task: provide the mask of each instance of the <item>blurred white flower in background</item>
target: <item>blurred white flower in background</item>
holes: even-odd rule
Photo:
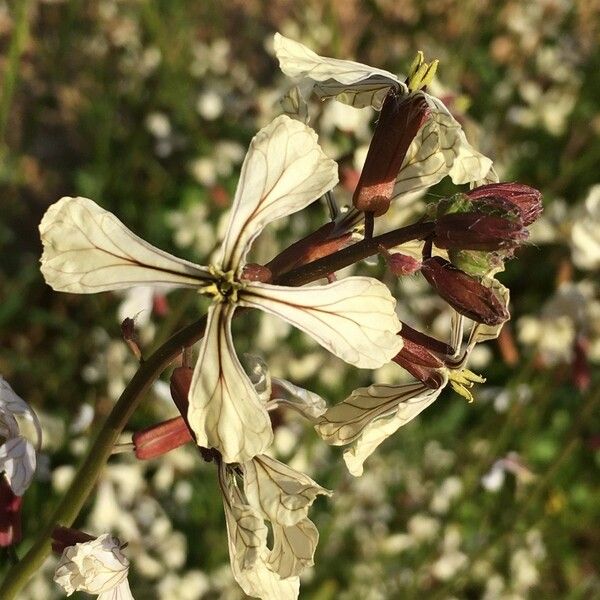
[[[122,552],[123,545],[118,539],[108,534],[104,534],[99,537],[88,542],[78,543],[73,546],[68,546],[63,552],[55,572],[54,581],[63,587],[68,596],[77,591],[83,591],[90,594],[98,594],[98,600],[133,600],[127,579],[129,567],[129,561]]]
[[[28,404],[16,394],[6,380],[0,376],[0,438],[3,442],[0,446],[0,477],[4,477],[15,496],[22,496],[30,485],[36,470],[36,452],[41,448],[42,440],[42,429],[37,416]],[[36,438],[35,445],[23,436],[19,418],[34,425]]]
[[[571,231],[571,244],[573,261],[578,268],[588,270],[595,270],[600,269],[600,183],[591,187],[582,205],[576,209],[576,214]]]

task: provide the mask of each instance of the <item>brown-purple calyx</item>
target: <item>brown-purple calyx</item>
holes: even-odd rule
[[[437,247],[445,249],[453,249],[487,251],[504,250],[511,250],[525,242],[528,238],[529,234],[520,219],[512,219],[476,212],[467,212],[465,213],[452,213],[444,215],[436,221],[434,242]]]
[[[417,93],[402,95],[392,87],[385,98],[359,181],[353,196],[354,207],[363,212],[371,212],[376,217],[387,212],[392,198],[396,178],[404,160],[407,151],[416,134],[426,121],[430,111],[426,98],[423,94]]]
[[[448,344],[415,329],[402,321],[402,329],[400,333],[404,341],[404,345],[402,349],[393,360],[430,388],[436,389],[442,386],[445,380],[442,370],[446,365],[446,361],[451,360],[454,354],[454,349]]]
[[[432,389],[436,389],[440,387],[444,384],[444,376],[441,370],[444,366],[443,361],[432,353],[425,347],[404,337],[404,345],[400,352],[392,360],[402,367],[415,377]]]
[[[440,257],[434,256],[423,261],[421,271],[428,282],[438,294],[444,300],[459,313],[477,322],[492,326],[503,324],[510,316],[505,306],[491,287],[487,287],[476,278],[455,267],[448,261]]]
[[[466,196],[473,201],[479,201],[487,199],[499,198],[510,203],[516,207],[522,222],[524,226],[528,226],[538,219],[541,214],[543,209],[541,192],[536,189],[526,185],[514,182],[505,182],[503,183],[494,183],[480,186],[466,193]]]

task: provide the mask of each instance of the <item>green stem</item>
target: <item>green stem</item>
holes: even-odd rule
[[[19,62],[27,40],[29,28],[28,16],[30,3],[29,0],[23,0],[16,4],[14,23],[15,22],[14,32],[11,39],[6,69],[2,84],[2,93],[0,97],[0,153],[3,153],[5,144],[4,137],[4,133],[19,71]]]
[[[46,527],[39,533],[33,545],[20,562],[9,570],[0,590],[0,599],[7,600],[14,599],[33,574],[39,569],[51,550],[51,539],[54,528],[58,525],[70,527],[73,523],[93,489],[100,474],[111,454],[114,444],[144,395],[157,377],[181,352],[183,348],[196,342],[203,336],[207,318],[203,317],[183,329],[172,337],[143,363],[125,389],[101,428],[86,457],[76,473],[70,486],[48,520]]]

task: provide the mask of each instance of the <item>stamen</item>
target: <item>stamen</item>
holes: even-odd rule
[[[238,299],[238,291],[244,287],[244,283],[236,279],[234,270],[225,272],[213,265],[209,265],[209,272],[214,276],[216,280],[199,288],[199,293],[210,296],[217,302],[226,302],[237,303]]]
[[[468,369],[462,369],[460,370],[448,370],[448,380],[453,390],[462,397],[466,398],[469,403],[474,402],[474,397],[470,390],[475,383],[484,383],[486,379],[474,373]]]
[[[409,70],[407,81],[407,85],[412,92],[418,91],[430,84],[434,77],[439,63],[438,58],[429,64],[424,62],[424,56],[422,51],[418,51]]]

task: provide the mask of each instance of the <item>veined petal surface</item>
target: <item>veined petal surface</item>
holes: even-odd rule
[[[396,413],[401,403],[410,408],[413,398],[419,398],[425,391],[431,389],[420,382],[415,382],[402,385],[389,385],[375,384],[368,387],[355,390],[349,397],[327,410],[315,427],[320,436],[330,445],[344,445],[353,441],[361,435],[364,429],[376,420]]]
[[[431,108],[431,114],[412,142],[396,179],[394,191],[394,198],[419,191],[434,185],[449,174],[454,184],[462,184],[486,179],[492,168],[492,160],[475,150],[469,143],[462,128],[441,101],[431,96],[427,95]]]
[[[397,76],[385,70],[375,68],[357,62],[320,56],[302,44],[276,33],[274,37],[274,49],[282,71],[288,76],[297,80],[308,79],[314,82],[314,92],[322,99],[333,97],[340,101],[358,108],[370,106],[379,110],[390,87],[395,86],[408,93],[408,89]]]
[[[63,197],[46,211],[39,228],[44,249],[41,259],[41,270],[47,283],[56,291],[76,293],[91,293],[128,288],[138,285],[148,285],[182,287],[197,287],[212,278],[205,268],[171,255],[153,246],[130,231],[114,215],[87,198]]]
[[[6,438],[13,437],[19,433],[19,426],[13,415],[18,415],[33,423],[37,435],[36,445],[38,449],[42,446],[42,427],[36,414],[26,402],[16,394],[10,385],[4,378],[0,376],[0,435]]]
[[[334,283],[297,288],[259,283],[250,283],[239,294],[239,305],[260,309],[278,316],[310,335],[325,348],[348,363],[361,368],[377,368],[388,362],[402,348],[402,340],[397,334],[401,325],[395,313],[395,301],[386,286],[373,278],[363,277],[349,277]]]
[[[308,510],[318,495],[322,494],[329,496],[333,493],[322,487],[306,475],[266,455],[260,455],[243,465],[244,477],[244,487],[248,502],[272,522],[287,526],[294,525],[308,516]]]
[[[223,496],[231,566],[234,577],[247,595],[265,600],[297,600],[299,592],[299,577],[293,577],[283,579],[266,564],[270,553],[266,545],[267,527],[257,511],[247,504],[238,489],[227,483],[226,478],[221,468],[219,476]]]
[[[237,358],[231,334],[231,320],[235,307],[226,303],[218,303],[209,308],[205,335],[202,341],[190,388],[189,399],[188,421],[195,434],[198,445],[217,449],[222,453],[224,462],[246,462],[256,455],[263,453],[271,443],[273,438],[270,420],[265,407]]]
[[[407,386],[386,386],[374,385],[355,392],[364,393],[364,398],[386,396],[391,400],[397,398],[399,403],[396,411],[389,415],[370,422],[362,431],[351,447],[344,451],[343,457],[349,471],[354,476],[361,476],[363,472],[363,463],[375,450],[382,442],[394,433],[401,427],[413,419],[435,401],[439,397],[444,386],[437,389],[424,388],[419,392],[415,392],[407,396],[403,388],[413,385],[408,383]]]
[[[229,220],[229,224],[221,249],[219,265],[224,271],[239,271],[251,244],[268,223],[303,209],[335,185],[338,180],[336,163],[325,155],[318,144],[316,133],[303,123],[285,116],[280,116],[258,132],[252,141],[243,164]]]
[[[297,576],[306,568],[314,565],[314,554],[318,543],[319,535],[317,528],[310,519],[306,518],[291,526],[283,526],[277,523],[273,524],[273,548],[270,553],[268,564],[282,579]]]
[[[16,436],[7,440],[0,448],[0,472],[4,471],[5,476],[11,489],[16,496],[22,496],[31,483],[36,467],[36,454],[33,445],[27,440],[20,436]]]

